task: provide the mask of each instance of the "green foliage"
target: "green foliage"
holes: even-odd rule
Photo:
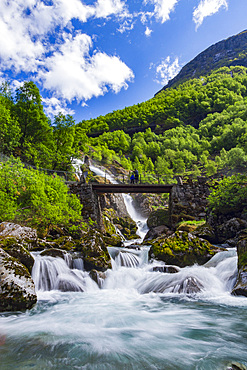
[[[247,176],[242,175],[238,174],[230,177],[226,177],[219,182],[215,184],[215,187],[211,193],[208,198],[209,202],[209,210],[214,214],[224,214],[247,211]]]
[[[58,176],[48,176],[35,170],[24,168],[23,164],[18,160],[13,159],[0,166],[0,221],[10,221],[29,222],[34,225],[46,225],[53,224],[68,225],[72,222],[79,222],[81,218],[80,213],[82,207],[77,196],[68,194],[68,188]]]

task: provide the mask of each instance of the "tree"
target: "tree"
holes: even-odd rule
[[[5,154],[12,154],[14,150],[19,144],[21,137],[21,130],[19,126],[18,121],[14,118],[12,117],[11,112],[8,106],[8,101],[4,97],[0,95],[0,151]]]
[[[22,135],[20,141],[21,147],[24,148],[26,142],[30,142],[34,145],[41,142],[48,145],[50,141],[52,132],[48,119],[44,113],[40,94],[39,90],[35,84],[31,81],[29,82],[25,82],[21,88],[17,89],[15,98],[16,102],[15,107],[15,111],[18,118],[19,123],[21,130]]]
[[[54,118],[53,133],[53,143],[54,147],[53,160],[52,168],[54,169],[71,170],[71,161],[72,157],[76,155],[77,151],[77,148],[74,148],[75,132],[75,122],[72,116],[70,115],[65,116],[64,114],[60,113]]]

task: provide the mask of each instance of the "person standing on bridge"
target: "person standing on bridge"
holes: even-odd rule
[[[130,183],[133,184],[135,183],[135,176],[134,172],[133,172],[130,178]]]
[[[134,170],[135,183],[137,184],[139,181],[139,173],[137,169]]]

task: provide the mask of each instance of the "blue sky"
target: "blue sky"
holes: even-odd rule
[[[247,29],[247,0],[83,0],[0,0],[0,81],[9,81],[14,89],[26,81],[33,80],[40,89],[46,114],[51,117],[59,112],[73,115],[76,122],[106,114],[106,113],[148,100],[177,73],[184,65],[209,46],[215,43]]]

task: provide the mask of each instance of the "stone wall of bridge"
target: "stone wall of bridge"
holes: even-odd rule
[[[200,220],[206,218],[206,210],[208,203],[207,198],[210,193],[210,188],[207,182],[208,179],[203,177],[198,177],[197,180],[188,179],[185,183],[181,181],[179,185],[174,185],[170,194],[169,208],[171,224],[172,229],[179,222],[185,220]]]

